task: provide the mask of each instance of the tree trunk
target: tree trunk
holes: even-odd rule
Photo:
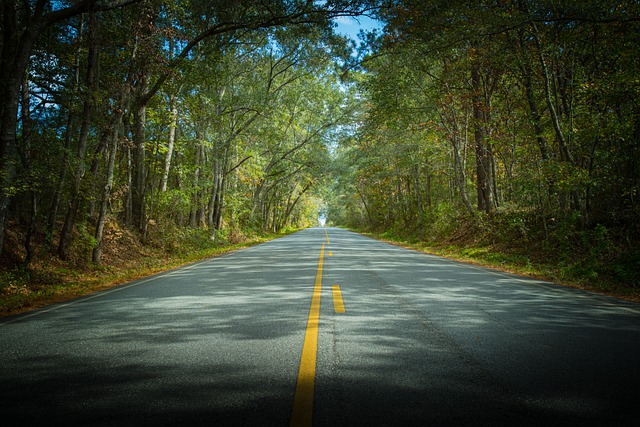
[[[31,112],[28,72],[25,72],[22,87],[21,111],[22,115],[22,156],[24,169],[28,172],[30,171],[35,154],[32,149],[31,130],[31,123],[30,110]],[[29,265],[33,256],[32,244],[31,244],[36,224],[38,209],[38,200],[37,193],[31,181],[34,177],[30,177],[29,181],[30,185],[30,213],[28,221],[28,226],[25,238],[24,245],[26,255],[24,262],[25,267]]]
[[[131,194],[131,201],[132,223],[144,236],[146,225],[145,199],[146,175],[145,163],[146,153],[145,144],[146,108],[146,104],[136,104],[133,111],[133,118],[134,122],[133,131],[132,181],[130,190]]]
[[[133,165],[132,156],[132,152],[130,144],[126,144],[125,158],[124,160],[126,164],[126,187],[128,190],[123,195],[124,221],[127,226],[133,226],[132,197],[132,193],[131,190],[133,179],[132,169]],[[125,135],[129,133],[125,131]]]
[[[541,64],[545,86],[545,99],[550,113],[560,150],[560,160],[573,166],[577,165],[574,159],[561,126],[559,115],[552,97],[551,82],[551,78],[543,51],[543,48],[536,24],[532,22],[533,34],[538,48],[539,58]],[[570,192],[571,201],[575,210],[581,210],[581,199],[580,195],[575,189]],[[561,204],[566,204],[566,194],[560,194]]]
[[[542,160],[546,162],[550,160],[550,150],[544,136],[544,132],[541,123],[541,115],[538,109],[533,87],[533,72],[531,64],[531,59],[528,54],[528,50],[524,35],[520,34],[520,43],[522,55],[522,63],[521,68],[523,79],[523,84],[525,91],[525,95],[531,116],[531,122],[533,126],[536,141],[540,151]]]
[[[311,187],[311,181],[308,181],[305,186],[292,203],[287,203],[287,208],[285,212],[283,217],[282,226],[286,226],[292,213],[295,208],[295,207],[301,198]]]
[[[69,111],[65,129],[63,158],[61,167],[58,176],[57,185],[54,194],[49,213],[47,232],[47,236],[48,244],[51,245],[51,241],[55,227],[60,203],[65,184],[70,161],[69,152],[71,145],[71,140],[75,124],[76,117],[75,104],[73,100],[69,107]],[[80,82],[80,59],[81,51],[80,36],[84,30],[84,20],[81,21],[77,29],[78,33],[77,42],[77,48],[75,54],[72,99],[78,94]]]
[[[423,206],[422,187],[420,179],[420,166],[419,162],[415,162],[414,167],[415,190],[416,194],[416,205],[418,217],[420,219],[422,218],[423,212],[424,207]]]
[[[161,180],[160,189],[161,192],[166,192],[172,157],[176,134],[178,119],[177,98],[175,94],[171,94],[169,98],[170,121],[167,145],[167,152],[165,157],[164,168]],[[174,39],[172,36],[169,40],[169,58],[174,58],[175,43]]]
[[[482,142],[483,138],[476,135],[476,174],[477,196],[477,209],[489,213],[493,208],[493,203],[491,179],[490,161],[488,151],[484,143]]]
[[[108,158],[108,149],[109,151],[108,143],[110,139],[110,130],[104,131],[102,136],[98,137],[98,144],[93,155],[89,157],[92,158],[90,172],[90,176],[93,177],[97,176],[104,153]],[[97,200],[92,196],[88,201],[87,218],[92,221],[96,216],[96,206]],[[98,193],[97,184],[96,180],[91,179],[91,188],[87,190],[89,194],[93,195]]]
[[[97,74],[99,63],[99,50],[97,44],[98,39],[97,34],[99,21],[96,13],[91,13],[89,21],[89,33],[90,43],[88,56],[87,83],[87,93],[84,102],[81,124],[81,128],[76,156],[77,160],[77,165],[74,177],[72,201],[67,213],[61,234],[58,250],[58,254],[62,260],[68,259],[70,245],[72,238],[72,234],[75,221],[83,197],[82,186],[83,180],[85,173],[85,160],[88,142],[89,130],[92,120],[92,115],[94,107],[94,96],[96,92],[97,84]]]
[[[461,159],[458,144],[459,143],[455,142],[453,144],[454,163],[454,167],[456,182],[460,193],[461,199],[464,205],[468,211],[473,212],[474,209],[470,202],[466,192],[466,175],[464,170],[464,166]]]
[[[489,212],[493,210],[494,206],[491,178],[492,179],[490,151],[487,146],[486,136],[487,110],[488,107],[484,101],[483,96],[483,90],[480,72],[480,62],[476,52],[476,58],[472,59],[471,69],[472,99],[472,107],[474,122],[474,133],[476,160],[477,209],[481,211]]]
[[[0,188],[0,255],[3,247],[6,221],[9,210],[12,193],[12,188],[17,175],[17,165],[19,161],[17,149],[17,119],[18,115],[21,85],[28,66],[30,55],[37,36],[45,25],[40,16],[29,19],[28,26],[19,33],[17,16],[19,3],[11,1],[4,1],[2,15],[3,24],[2,47],[0,66],[0,97],[1,101],[0,144],[0,172],[2,170]],[[30,10],[24,12],[30,13]]]
[[[363,194],[360,190],[356,184],[355,189],[363,204],[363,206],[367,215],[368,220],[371,227],[374,227],[374,223],[369,207]]]
[[[426,202],[428,207],[431,208],[432,204],[432,178],[430,162],[428,157],[425,158],[426,180]]]
[[[108,161],[106,183],[103,190],[99,214],[96,227],[95,236],[96,245],[93,250],[92,259],[94,263],[99,264],[101,260],[101,254],[104,226],[110,197],[113,185],[114,177],[115,163],[118,145],[119,135],[119,129],[123,120],[126,94],[124,88],[119,108],[115,113],[111,127],[110,138],[108,146]]]
[[[214,161],[214,179],[212,187],[211,196],[209,201],[208,212],[207,224],[209,228],[214,233],[216,229],[215,216],[217,200],[217,195],[219,191],[219,186],[221,181],[219,163],[217,157]]]
[[[162,192],[166,192],[168,183],[168,179],[171,167],[171,162],[173,154],[176,137],[177,124],[178,120],[178,109],[175,95],[171,95],[169,102],[169,106],[171,114],[171,119],[167,144],[167,152],[165,156],[164,168],[161,180],[160,191]]]
[[[224,198],[224,188],[226,179],[223,177],[220,182],[217,194],[217,198],[215,206],[216,207],[215,212],[214,219],[215,229],[220,231],[222,223],[222,217]]]

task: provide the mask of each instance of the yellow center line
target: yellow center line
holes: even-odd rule
[[[324,229],[325,237],[326,235],[327,244],[330,244],[330,241],[328,233],[326,230],[327,229]]]
[[[313,417],[313,406],[317,351],[318,331],[322,285],[322,280],[324,257],[324,244],[323,242],[319,259],[318,266],[306,330],[298,375],[290,425],[293,426],[311,426]]]
[[[341,290],[339,285],[333,285],[332,288],[334,307],[334,312],[337,313],[345,313],[345,308],[342,296]]]

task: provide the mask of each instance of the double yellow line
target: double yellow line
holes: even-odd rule
[[[298,376],[290,426],[312,426],[314,391],[317,351],[318,331],[324,259],[324,252],[325,244],[323,243],[319,258],[318,267],[305,336]]]
[[[295,426],[312,426],[314,393],[316,368],[318,335],[323,272],[324,263],[325,243],[322,243],[311,303],[301,357],[290,425]],[[339,285],[332,286],[335,313],[344,313],[345,309]],[[330,244],[329,236],[325,228],[326,244]]]

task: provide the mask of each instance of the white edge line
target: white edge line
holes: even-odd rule
[[[544,288],[548,290],[573,296],[583,299],[590,300],[599,304],[626,311],[636,314],[640,314],[640,309],[636,309],[608,301],[611,298],[619,301],[614,297],[587,290],[565,286],[549,281],[521,276],[515,273],[504,273],[491,267],[485,267],[454,260],[448,260],[450,261],[462,264],[472,269],[480,271],[511,280],[520,282]],[[619,299],[621,303],[626,304],[626,301]]]
[[[212,257],[179,267],[144,278],[128,282],[118,285],[110,289],[99,291],[82,296],[77,297],[67,302],[56,303],[21,314],[17,314],[8,318],[10,320],[0,319],[0,327],[43,314],[51,312],[107,295],[134,287],[162,278],[172,275],[176,273],[196,267],[202,264],[208,263],[232,254],[248,250],[259,245],[255,245],[249,247],[227,252],[218,256]]]
[[[588,299],[597,303],[639,315],[640,309],[625,306],[627,304],[634,304],[615,297],[586,290],[564,286],[550,281],[526,277],[515,273],[510,273],[502,272],[494,268],[490,267],[479,266],[474,264],[424,252],[417,249],[409,248],[394,244],[357,233],[353,233],[372,240],[381,243],[397,248],[406,249],[418,254],[444,261],[451,264],[455,264],[512,280],[537,286],[552,291],[569,295],[576,296],[581,299]],[[625,305],[617,304],[604,300],[610,298],[619,301]]]

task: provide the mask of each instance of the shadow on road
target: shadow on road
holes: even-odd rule
[[[381,243],[347,232],[331,229],[331,257],[326,257],[315,398],[315,425],[635,425],[639,392],[640,317],[636,305],[615,304],[607,298],[435,258]],[[157,276],[150,280],[79,300],[48,312],[11,319],[11,324],[0,325],[0,396],[2,425],[46,424],[103,425],[288,425],[323,230],[315,229]],[[339,316],[331,311],[330,284],[340,283],[348,312]]]

